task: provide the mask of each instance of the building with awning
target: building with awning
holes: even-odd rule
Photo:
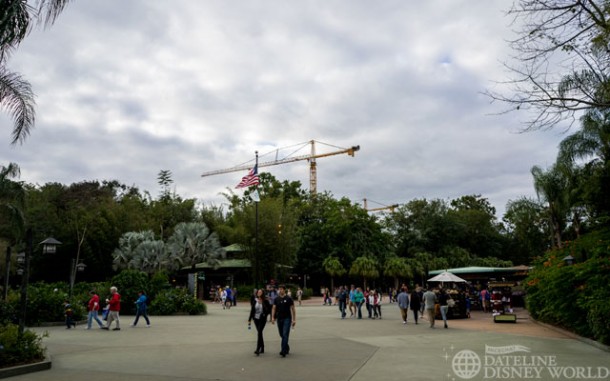
[[[189,266],[180,270],[188,275],[188,286],[190,290],[197,289],[197,294],[199,298],[208,298],[211,288],[220,286],[223,287],[227,286],[233,287],[236,279],[248,279],[252,265],[249,259],[240,258],[246,250],[241,244],[233,244],[223,248],[226,253],[226,258],[218,260],[214,265],[206,262],[196,264],[194,267]]]

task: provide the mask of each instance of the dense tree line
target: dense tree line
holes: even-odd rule
[[[198,207],[195,199],[184,199],[169,191],[171,172],[161,170],[159,180],[161,191],[157,197],[113,181],[86,181],[69,185],[54,183],[37,186],[19,182],[17,164],[11,164],[0,171],[2,217],[0,224],[3,248],[9,246],[16,252],[24,249],[23,237],[25,228],[33,228],[35,243],[51,236],[63,243],[55,255],[44,256],[37,253],[32,260],[32,280],[65,281],[69,278],[72,261],[78,256],[88,266],[76,279],[82,281],[105,281],[124,268],[136,269],[152,274],[158,271],[174,272],[202,262],[215,262],[223,257],[221,247],[236,243],[247,249],[243,255],[252,262],[252,281],[258,283],[271,279],[286,279],[289,274],[307,274],[317,280],[327,282],[330,273],[333,277],[350,277],[364,281],[382,279],[386,281],[411,279],[421,282],[428,270],[460,266],[525,264],[545,249],[546,234],[513,234],[495,218],[495,208],[479,195],[464,196],[451,201],[418,199],[409,202],[391,213],[372,214],[346,198],[337,199],[327,192],[312,196],[297,182],[279,181],[267,173],[261,173],[260,202],[251,200],[251,188],[239,195],[228,189],[225,195],[229,205],[226,211],[214,205]],[[531,221],[506,215],[515,231],[540,229]]]

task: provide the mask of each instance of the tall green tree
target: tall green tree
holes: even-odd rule
[[[536,258],[540,256],[545,252],[549,245],[548,238],[551,234],[549,222],[544,212],[544,207],[539,201],[525,197],[522,197],[516,200],[510,200],[507,204],[506,211],[503,218],[504,225],[510,242],[510,249],[514,254],[512,258],[516,265],[529,265]]]
[[[20,176],[20,168],[16,163],[11,163],[7,166],[0,166],[0,238],[8,241],[10,246],[14,244],[23,236],[25,221],[24,217],[25,201],[25,190],[22,183],[14,180]]]
[[[300,273],[312,275],[314,279],[322,280],[324,276],[322,263],[329,256],[336,257],[346,268],[350,268],[353,261],[360,256],[371,256],[383,262],[382,256],[389,251],[390,243],[390,235],[383,230],[376,217],[372,216],[358,205],[345,198],[337,200],[327,193],[322,193],[313,198],[309,199],[300,206],[299,227],[299,241],[296,271]]]
[[[458,246],[475,256],[481,257],[492,256],[497,257],[503,255],[503,246],[502,237],[500,233],[500,227],[496,220],[495,209],[488,200],[480,195],[467,195],[450,201],[451,208],[448,212],[448,217],[452,219],[459,230],[453,243],[452,247]],[[445,250],[449,255],[442,255],[450,258],[455,256],[455,249]],[[468,264],[468,258],[465,258],[464,265]]]
[[[415,199],[401,206],[394,212],[389,214],[384,221],[385,226],[392,236],[395,253],[400,256],[412,256],[416,253],[421,252],[439,253],[444,246],[454,244],[460,229],[456,219],[449,218],[449,207],[445,201],[437,199],[433,200]]]
[[[269,173],[260,173],[260,183],[257,188],[260,196],[259,202],[255,202],[251,196],[254,187],[245,190],[241,197],[229,189],[224,195],[231,205],[226,218],[227,228],[222,229],[224,236],[229,238],[233,243],[239,243],[246,248],[245,256],[252,263],[252,277],[255,284],[260,285],[272,279],[284,278],[293,268],[296,261],[298,240],[297,235],[298,230],[297,223],[300,200],[299,192],[294,189],[295,183],[279,182]]]

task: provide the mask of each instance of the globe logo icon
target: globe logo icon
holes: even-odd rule
[[[455,374],[459,377],[463,379],[471,379],[477,376],[481,369],[482,364],[479,356],[474,352],[470,350],[463,350],[455,354],[453,358],[452,363],[452,368]]]

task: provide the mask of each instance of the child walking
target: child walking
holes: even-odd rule
[[[71,305],[68,300],[65,300],[64,303],[65,319],[66,317],[65,323],[66,321],[66,329],[71,329],[72,327],[76,327],[76,324],[73,319],[73,310]]]

